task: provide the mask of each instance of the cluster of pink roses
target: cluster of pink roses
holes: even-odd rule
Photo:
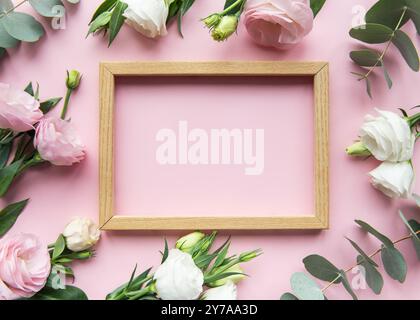
[[[37,98],[22,90],[17,89],[7,84],[0,83],[0,128],[12,130],[15,133],[26,132],[35,129],[34,146],[41,158],[55,165],[62,165],[67,166],[81,161],[84,157],[84,147],[71,122],[64,119],[49,115],[44,115],[40,108],[40,103]],[[75,76],[81,78],[78,74],[73,73]],[[72,90],[76,87],[68,89]]]

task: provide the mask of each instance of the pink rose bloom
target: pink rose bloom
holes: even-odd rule
[[[248,0],[244,12],[244,24],[250,36],[258,43],[264,46],[271,46],[280,49],[286,49],[298,43],[312,30],[314,17],[310,5],[310,0]]]
[[[47,246],[42,245],[38,238],[33,235],[27,234],[22,234],[13,236],[6,236],[0,240],[0,300],[8,300],[32,296],[44,287],[50,272],[51,265]]]
[[[40,121],[36,129],[36,133],[34,139],[34,145],[43,159],[48,161],[55,165],[62,166],[69,166],[75,163],[77,163],[84,159],[85,154],[84,151],[84,147],[73,125],[68,121],[63,120],[59,118],[45,118]]]
[[[33,125],[43,117],[43,114],[39,108],[41,104],[34,97],[22,90],[14,89],[9,84],[0,83],[0,128],[6,129],[10,129],[16,132],[24,132],[33,129]]]

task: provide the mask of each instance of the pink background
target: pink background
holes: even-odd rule
[[[394,80],[394,88],[388,92],[379,70],[373,90],[375,97],[372,101],[366,96],[362,82],[358,83],[349,72],[358,70],[348,58],[348,52],[359,45],[347,35],[354,16],[354,7],[361,4],[367,8],[376,1],[370,0],[353,0],[329,1],[316,19],[314,29],[302,44],[286,52],[262,48],[251,42],[242,26],[227,43],[214,43],[199,21],[205,15],[221,8],[224,1],[198,1],[184,19],[184,40],[178,37],[175,26],[170,27],[168,36],[158,41],[145,39],[126,26],[109,50],[106,41],[100,37],[85,39],[89,19],[99,1],[83,1],[77,6],[68,5],[67,29],[57,31],[51,30],[48,20],[43,20],[48,35],[36,44],[23,44],[0,62],[0,81],[23,87],[31,80],[40,82],[41,97],[63,95],[65,70],[74,68],[83,71],[83,84],[73,97],[70,114],[85,141],[88,157],[82,164],[71,168],[46,167],[28,172],[16,184],[13,191],[3,200],[3,204],[29,197],[31,201],[11,232],[27,232],[37,234],[46,242],[52,242],[73,216],[88,216],[97,220],[98,209],[98,62],[106,60],[217,60],[324,60],[330,62],[331,76],[331,128],[330,163],[331,173],[330,230],[321,232],[278,232],[262,233],[234,232],[232,251],[237,252],[260,247],[264,250],[264,255],[243,267],[250,278],[239,285],[239,299],[278,299],[282,293],[290,289],[289,278],[293,272],[303,271],[302,258],[311,253],[320,253],[342,268],[353,265],[356,254],[343,237],[347,236],[357,241],[369,252],[379,246],[377,241],[361,232],[352,221],[357,218],[364,219],[396,240],[408,232],[396,213],[401,207],[409,218],[419,212],[410,202],[390,201],[371,187],[365,174],[379,164],[374,160],[353,160],[345,155],[344,150],[357,136],[358,129],[365,114],[377,107],[393,110],[401,106],[408,108],[419,104],[418,93],[419,81],[418,74],[411,72],[393,48],[387,63]],[[76,284],[85,290],[91,299],[101,299],[116,286],[127,280],[136,262],[143,268],[158,264],[164,236],[172,243],[182,232],[167,234],[160,232],[104,232],[94,260],[75,266]],[[420,299],[417,284],[420,274],[411,244],[407,242],[400,246],[406,256],[409,270],[406,283],[401,285],[384,274],[385,284],[381,298]],[[305,113],[303,122],[310,121],[312,114],[299,105],[297,110],[287,112],[276,110],[280,115],[291,115],[278,121],[294,131],[278,130],[282,134],[298,135],[295,141],[310,146],[306,132],[292,127],[293,123],[299,124],[293,116]],[[293,199],[272,204],[286,208],[305,209],[312,196],[305,185],[301,195],[293,194]],[[297,161],[282,162],[292,174],[302,167],[309,168],[308,163],[295,154],[301,155],[302,149],[285,148],[284,156]],[[118,116],[117,123],[127,120],[127,128],[122,129],[117,139],[128,137],[135,124],[126,111]],[[124,192],[122,188],[116,204],[128,210],[134,207],[131,191]],[[334,287],[325,292],[330,299],[349,298],[342,288]],[[122,149],[116,161],[131,163],[126,153],[131,147],[128,141],[117,146]],[[297,185],[291,175],[276,188],[294,191]],[[358,291],[359,297],[367,299],[377,297],[368,289]],[[420,41],[411,24],[405,27],[420,48]],[[128,100],[130,88],[122,89],[128,108],[137,106]],[[281,106],[293,106],[291,90]],[[270,90],[269,109],[274,106],[275,95]],[[141,145],[136,145],[129,154],[134,156],[140,152]],[[147,96],[151,99],[158,86],[151,86]],[[304,175],[300,172],[296,179],[301,185],[305,183]],[[145,181],[141,187],[153,197],[156,191],[146,190],[147,185]],[[257,112],[255,106],[246,105],[248,112]],[[211,115],[207,102],[203,106],[205,114]],[[118,171],[122,178],[129,173],[123,169]],[[150,109],[138,108],[138,116]],[[199,121],[197,109],[190,114]],[[225,106],[215,106],[216,113]],[[262,197],[252,205],[262,204]],[[413,165],[418,163],[418,151]],[[291,141],[284,141],[286,148]],[[245,95],[241,103],[247,103]],[[25,5],[25,10],[33,11]]]

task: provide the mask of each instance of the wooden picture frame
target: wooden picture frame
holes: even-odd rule
[[[100,157],[99,161],[100,191],[99,203],[100,207],[99,223],[102,230],[270,230],[293,229],[327,229],[329,224],[329,167],[328,163],[329,151],[328,144],[329,120],[329,68],[327,62],[292,62],[288,61],[276,62],[272,61],[256,62],[236,62],[104,62],[100,64]],[[302,216],[241,217],[237,216],[217,217],[158,217],[128,216],[114,215],[113,145],[114,125],[114,102],[115,78],[121,76],[145,77],[164,76],[200,76],[211,77],[234,76],[300,76],[313,77],[314,93],[315,162],[314,166],[315,184],[315,214]]]

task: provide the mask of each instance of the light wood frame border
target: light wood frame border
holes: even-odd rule
[[[256,62],[235,62],[104,62],[100,64],[100,157],[99,161],[100,191],[100,209],[99,222],[102,230],[253,230],[307,229],[327,229],[329,225],[329,150],[328,146],[329,124],[329,68],[327,62],[276,62],[272,61]],[[114,215],[113,196],[114,191],[113,170],[114,100],[115,78],[119,76],[226,76],[312,76],[314,80],[315,134],[315,215],[310,216],[254,217],[154,217],[126,216]]]

